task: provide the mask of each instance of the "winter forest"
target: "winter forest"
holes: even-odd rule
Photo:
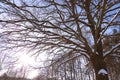
[[[120,80],[120,0],[0,0],[0,80]]]

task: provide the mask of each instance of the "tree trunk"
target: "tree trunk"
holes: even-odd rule
[[[91,62],[92,62],[95,73],[96,77],[96,80],[109,80],[107,72],[107,69],[106,64],[103,58],[96,54],[94,54],[91,58]]]

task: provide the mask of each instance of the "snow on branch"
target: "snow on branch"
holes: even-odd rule
[[[104,69],[100,69],[98,73],[98,74],[102,74],[103,75],[108,74],[106,70]]]
[[[97,43],[100,41],[103,35],[112,23],[117,17],[120,13],[120,8],[117,13],[113,16],[112,20],[109,22],[107,26],[105,26],[105,27],[101,33],[101,34],[98,40],[97,39]]]
[[[104,53],[103,56],[105,57],[113,52],[115,52],[116,51],[119,46],[120,48],[120,43],[117,44],[110,50]]]

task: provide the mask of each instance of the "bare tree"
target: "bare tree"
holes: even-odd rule
[[[47,50],[48,53],[63,54],[70,54],[68,53],[74,54],[78,53],[81,55],[83,55],[91,61],[96,76],[96,80],[109,80],[108,75],[108,73],[106,63],[104,59],[109,55],[114,53],[114,52],[118,50],[120,43],[116,44],[112,48],[107,50],[103,49],[103,37],[107,31],[107,30],[111,28],[111,26],[114,26],[115,19],[119,16],[120,12],[120,5],[119,7],[120,1],[118,0],[66,0],[31,0],[27,1],[21,0],[3,0],[5,1],[0,1],[0,18],[1,25],[4,30],[1,34],[2,37],[3,35],[8,44],[8,45],[3,46],[9,49],[11,48],[9,47],[27,47],[36,50],[38,54],[42,51]],[[115,25],[120,25],[116,23]]]

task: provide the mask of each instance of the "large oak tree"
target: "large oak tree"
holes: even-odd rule
[[[116,25],[119,25],[119,22],[116,23],[115,22],[120,13],[120,1],[118,0],[0,0],[0,22],[2,30],[1,37],[4,41],[5,42],[7,42],[7,45],[3,45],[1,46],[8,48],[6,49],[11,49],[11,47],[15,48],[16,47],[27,47],[35,50],[39,53],[42,51],[47,50],[48,53],[63,54],[63,51],[66,55],[68,53],[72,53],[73,54],[78,53],[87,57],[91,62],[93,66],[95,72],[96,78],[96,80],[109,80],[108,76],[106,63],[104,59],[109,55],[113,53],[117,50],[120,45],[120,43],[119,43],[115,45],[111,49],[105,50],[103,46],[103,42],[105,33],[112,27],[116,27]]]

